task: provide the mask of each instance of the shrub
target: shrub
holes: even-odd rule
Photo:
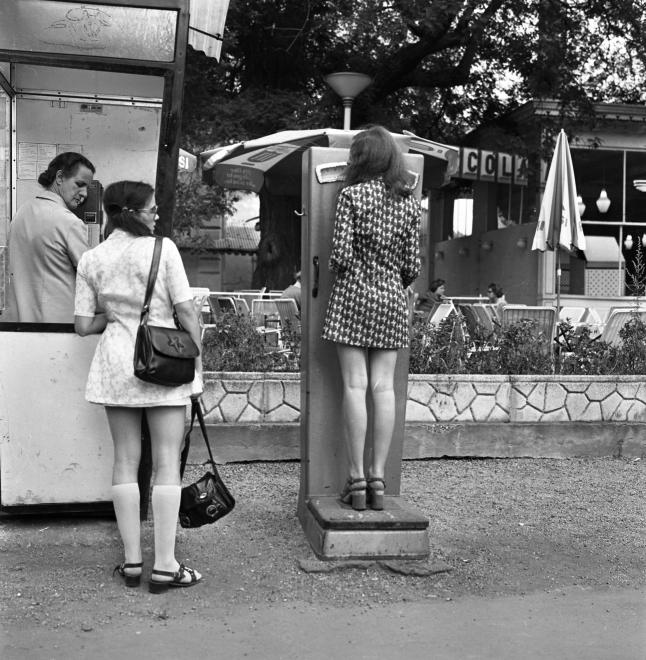
[[[452,317],[443,320],[436,326],[429,326],[424,319],[414,319],[411,335],[409,373],[463,373],[466,354],[465,337],[463,324],[459,318]]]
[[[590,328],[586,326],[575,328],[568,322],[561,322],[558,329],[559,347],[560,373],[564,375],[604,375],[616,373],[620,373],[618,363],[620,351],[616,347],[612,346],[596,337],[590,337]]]
[[[557,345],[550,346],[553,340],[539,333],[534,322],[525,320],[488,336],[478,332],[468,336],[462,316],[453,316],[435,325],[429,325],[422,318],[414,321],[411,334],[409,372],[419,374],[551,374],[555,372],[566,375],[646,375],[646,324],[636,314],[620,331],[621,347],[612,346],[590,335],[590,329],[584,326],[577,328],[566,322],[559,323]],[[287,323],[281,328],[281,348],[269,346],[249,317],[227,314],[215,325],[208,328],[203,341],[203,366],[206,371],[298,372],[300,368],[301,331]]]
[[[255,325],[249,317],[232,314],[225,314],[215,325],[208,327],[203,339],[203,367],[205,371],[229,371],[252,372],[281,371],[298,371],[300,367],[300,338],[298,333],[288,326],[282,330],[282,349],[268,345],[264,336],[257,331]]]

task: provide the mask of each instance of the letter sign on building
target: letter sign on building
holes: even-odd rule
[[[498,154],[498,164],[497,181],[500,183],[511,183],[513,174],[513,156],[502,152]]]
[[[460,151],[460,166],[458,174],[452,174],[450,178],[457,178],[500,183],[527,186],[527,158],[502,152],[498,152],[467,147],[462,147]]]
[[[482,150],[480,156],[480,174],[479,179],[483,181],[488,181],[492,182],[496,180],[497,160],[497,153],[495,152]]]
[[[464,147],[461,150],[460,178],[469,179],[478,179],[479,171],[479,157],[480,153],[478,149]]]

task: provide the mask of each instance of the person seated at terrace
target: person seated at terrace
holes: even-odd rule
[[[504,295],[503,289],[495,283],[488,284],[487,295],[490,304],[494,305],[495,310],[498,317],[501,317],[503,308],[508,304]]]
[[[301,304],[301,272],[299,269],[295,274],[295,281],[289,286],[281,293],[281,298],[290,298],[294,299],[300,312]]]
[[[429,312],[433,309],[435,305],[439,304],[448,300],[445,296],[445,280],[441,279],[437,279],[432,281],[427,292],[419,297],[416,308],[418,311]]]

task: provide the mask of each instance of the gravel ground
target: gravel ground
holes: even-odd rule
[[[0,519],[0,616],[4,625],[38,625],[53,629],[70,625],[87,631],[128,617],[155,620],[260,603],[315,603],[332,606],[358,605],[363,608],[395,602],[554,591],[575,588],[588,589],[643,588],[645,584],[646,537],[644,531],[644,494],[646,490],[645,461],[606,458],[555,460],[513,459],[404,461],[402,469],[402,495],[430,520],[430,563],[447,563],[451,571],[427,576],[398,575],[375,563],[323,573],[307,573],[300,568],[299,560],[314,558],[295,515],[300,467],[296,462],[222,465],[221,472],[239,502],[234,512],[216,524],[197,530],[179,530],[177,556],[205,573],[205,585],[160,596],[149,595],[146,589],[125,589],[118,579],[111,576],[112,567],[121,560],[120,545],[114,521],[102,518],[40,516],[19,519],[5,516]],[[152,552],[152,523],[144,522],[144,554],[149,571]],[[187,478],[201,476],[202,468],[190,466]]]

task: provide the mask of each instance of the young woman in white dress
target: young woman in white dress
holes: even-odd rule
[[[105,406],[114,445],[114,458],[112,495],[117,522],[123,543],[125,558],[115,569],[129,587],[139,586],[143,567],[140,536],[140,496],[137,476],[141,453],[141,435],[142,415],[146,415],[151,438],[154,479],[151,498],[154,524],[154,562],[149,588],[152,593],[161,593],[171,587],[190,587],[201,581],[200,573],[178,562],[175,557],[175,538],[181,490],[179,469],[180,449],[184,434],[185,410],[191,396],[202,391],[201,366],[197,358],[195,381],[178,387],[166,387],[145,382],[134,376],[133,363],[135,339],[150,269],[155,241],[153,230],[158,217],[153,187],[143,182],[120,181],[105,188],[103,201],[111,231],[106,240],[84,254],[78,265],[75,304],[75,328],[78,335],[101,334],[89,372],[86,393],[86,400]],[[158,274],[150,305],[149,324],[174,327],[173,311],[199,347],[201,342],[199,324],[189,285],[178,250],[170,239],[164,237]]]

